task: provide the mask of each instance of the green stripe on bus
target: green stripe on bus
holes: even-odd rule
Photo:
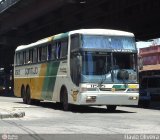
[[[53,40],[57,40],[62,39],[68,37],[69,32],[65,33],[64,33],[56,35],[53,37]]]
[[[43,86],[42,95],[43,99],[52,100],[54,87],[55,85],[55,81],[57,76],[57,72],[59,67],[60,62],[54,61],[56,62],[49,62],[47,66],[46,76],[45,77]]]
[[[125,89],[129,86],[125,85],[113,85],[112,89],[113,88],[118,89]]]

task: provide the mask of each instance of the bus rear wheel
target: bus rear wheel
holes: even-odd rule
[[[115,105],[107,105],[107,110],[110,111],[115,111],[117,106]]]
[[[27,104],[27,98],[26,94],[25,89],[26,88],[22,87],[21,92],[21,96],[23,99],[23,103],[26,104]]]
[[[29,104],[29,106],[32,102],[30,94],[30,89],[31,88],[27,87],[26,92],[26,97],[27,95],[26,101],[27,99],[27,104]]]

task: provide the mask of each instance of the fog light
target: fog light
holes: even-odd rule
[[[131,96],[130,95],[129,100],[137,100],[139,98],[136,96]]]
[[[86,98],[86,102],[95,102],[96,100],[96,96],[87,96]]]

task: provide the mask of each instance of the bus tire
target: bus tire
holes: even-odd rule
[[[66,87],[62,88],[61,97],[63,109],[65,111],[69,111],[70,109],[70,104],[68,102],[68,94],[66,88],[64,88]]]
[[[27,98],[24,86],[21,88],[21,96],[23,99],[23,103],[26,104],[27,104]]]
[[[110,111],[115,111],[117,106],[115,105],[107,105],[107,110]]]
[[[30,88],[28,86],[26,89],[27,102],[27,104],[30,104],[28,105],[32,104],[31,96],[30,92]]]

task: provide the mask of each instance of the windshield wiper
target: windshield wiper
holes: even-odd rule
[[[107,69],[107,65],[106,63],[103,69],[101,77],[102,77],[98,85],[98,87],[100,87],[101,88],[103,83],[104,83],[106,79],[106,75],[108,71]],[[104,75],[104,79],[103,77]]]
[[[124,85],[127,86],[126,80],[130,79],[129,78],[129,74],[128,71],[124,69],[120,69],[117,74],[117,78],[118,80],[122,80]]]

